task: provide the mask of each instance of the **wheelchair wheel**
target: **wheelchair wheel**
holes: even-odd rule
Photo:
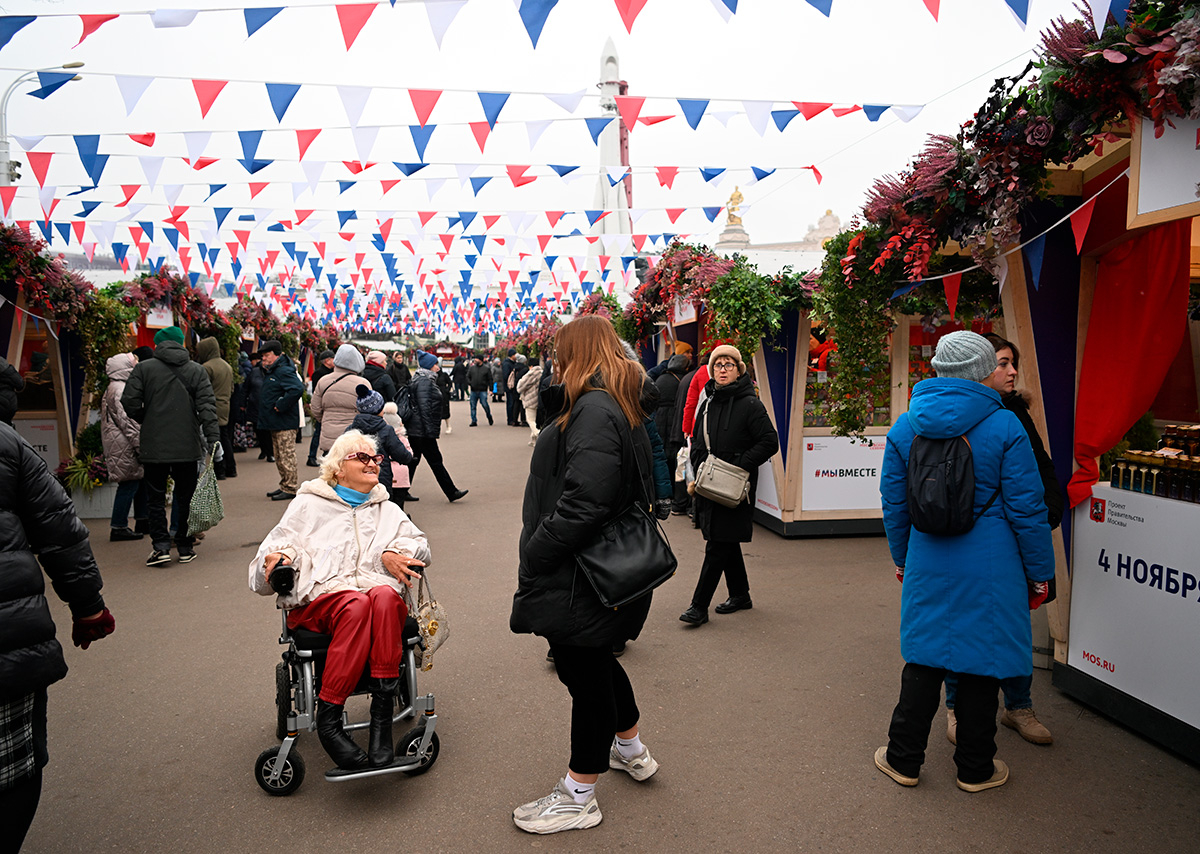
[[[289,752],[285,760],[283,769],[278,780],[271,783],[270,778],[275,768],[277,756],[281,748],[277,746],[263,751],[256,760],[254,773],[256,781],[267,794],[274,796],[287,796],[297,791],[303,782],[305,775],[305,764],[299,752],[293,747]]]
[[[410,756],[415,756],[425,732],[424,727],[417,727],[408,731],[398,740],[395,751],[397,757]],[[404,773],[410,776],[414,776],[422,774],[429,770],[437,759],[440,748],[439,737],[435,731],[431,739],[428,752],[414,768],[405,771]]]
[[[287,720],[291,707],[291,689],[289,668],[287,664],[281,661],[276,666],[276,690],[277,724],[276,737],[281,740],[288,735]]]

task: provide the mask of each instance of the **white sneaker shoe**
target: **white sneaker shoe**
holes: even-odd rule
[[[567,787],[567,782],[561,779],[550,794],[514,809],[513,820],[517,827],[530,833],[549,834],[572,829],[584,829],[596,826],[601,822],[602,816],[593,790],[584,804],[578,804]]]
[[[654,775],[660,766],[651,756],[647,747],[639,754],[629,759],[625,759],[619,751],[615,738],[610,751],[610,768],[627,772],[638,782],[644,781]]]

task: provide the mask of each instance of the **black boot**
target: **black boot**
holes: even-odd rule
[[[321,745],[339,768],[345,770],[351,770],[368,767],[368,756],[359,748],[345,731],[342,724],[344,705],[335,705],[318,699],[317,708],[317,732]]]
[[[373,678],[371,686],[370,722],[368,755],[370,764],[375,767],[389,766],[394,760],[394,747],[392,739],[392,727],[393,705],[398,683],[397,679],[385,679]]]

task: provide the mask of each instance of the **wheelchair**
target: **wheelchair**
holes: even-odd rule
[[[276,667],[276,699],[277,713],[276,736],[283,743],[261,752],[254,765],[255,780],[266,793],[273,796],[286,796],[298,791],[305,778],[305,762],[294,744],[300,731],[316,731],[316,706],[321,674],[332,636],[301,629],[290,630],[283,611],[283,629],[278,643],[287,647]],[[433,693],[417,696],[415,649],[423,647],[416,621],[409,616],[402,632],[403,653],[401,659],[393,724],[412,719],[415,724],[397,740],[395,750],[396,760],[389,766],[349,770],[334,768],[325,773],[326,780],[337,782],[396,773],[412,776],[423,774],[433,766],[440,752]],[[350,722],[347,714],[342,721],[347,732],[368,729],[370,720]],[[351,696],[366,695],[367,671]]]

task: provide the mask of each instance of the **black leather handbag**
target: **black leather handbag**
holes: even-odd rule
[[[614,609],[645,596],[675,574],[677,562],[669,543],[658,522],[635,497],[634,501],[613,520],[604,525],[596,537],[576,552],[576,562],[595,590],[602,604]],[[639,484],[645,484],[636,452],[630,449],[639,473]]]

